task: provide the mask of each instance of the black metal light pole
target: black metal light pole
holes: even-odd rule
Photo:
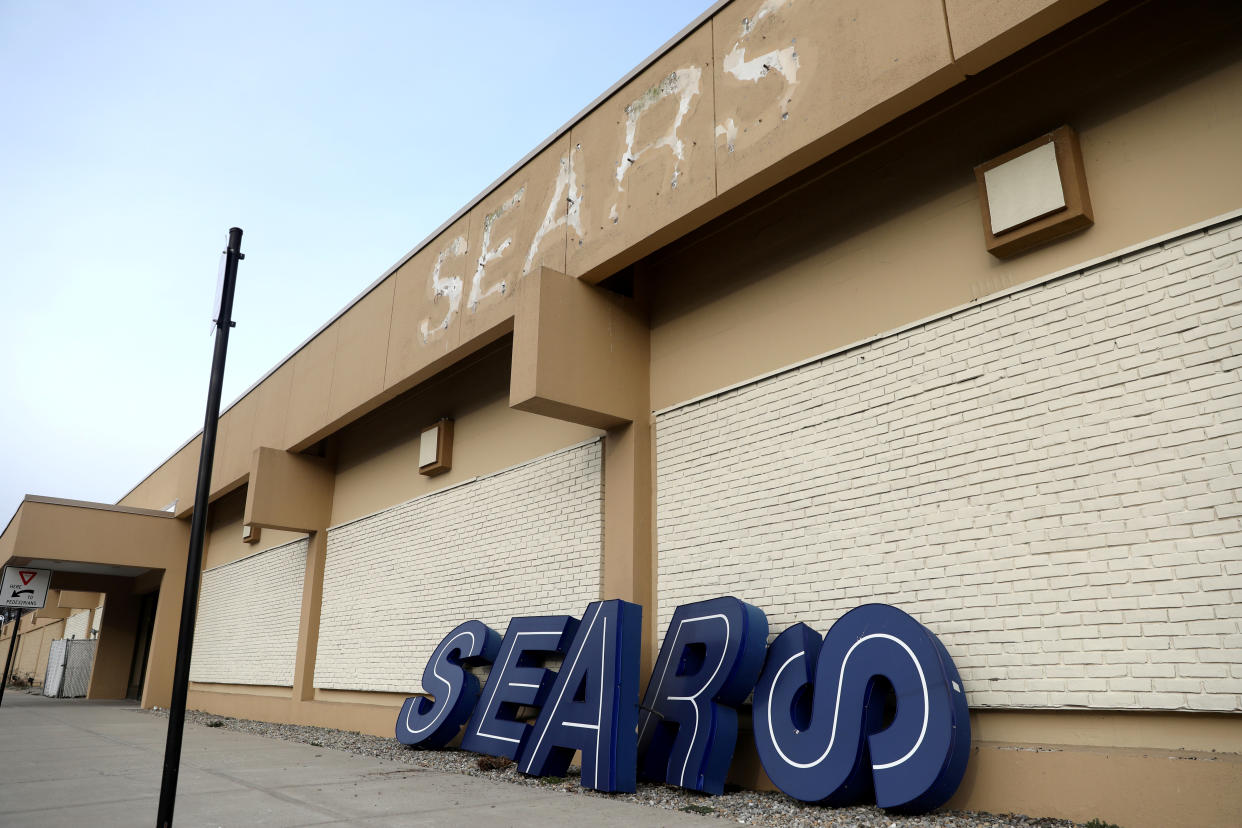
[[[158,828],[166,828],[172,825],[180,761],[193,637],[200,580],[203,543],[222,388],[238,263],[244,257],[240,251],[242,229],[230,228],[218,301],[214,349],[203,432],[188,555],[177,652],[171,701],[157,823]]]
[[[10,671],[14,653],[17,636],[22,614],[22,610],[18,609],[15,616],[13,630],[10,639],[10,643],[4,669],[2,680],[0,680],[0,703],[2,703],[5,687],[9,681]]]

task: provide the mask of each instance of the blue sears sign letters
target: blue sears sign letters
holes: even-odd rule
[[[520,772],[537,776],[564,776],[575,751],[582,751],[581,785],[601,791],[635,791],[638,776],[709,793],[721,793],[737,740],[738,710],[753,689],[753,733],[763,767],[775,785],[797,800],[840,805],[873,798],[880,807],[913,812],[931,810],[950,799],[964,775],[970,746],[968,710],[960,676],[940,640],[905,612],[887,605],[867,604],[848,612],[822,637],[805,624],[794,624],[767,646],[768,621],[761,609],[729,596],[677,607],[640,706],[638,682],[642,608],[621,600],[591,602],[581,620],[565,615],[512,618],[503,639],[480,621],[467,621],[445,636],[423,671],[423,687],[435,696],[407,698],[396,723],[396,739],[407,745],[443,747],[466,725],[460,746],[466,750],[514,759]],[[465,668],[492,665],[485,687]],[[518,718],[521,708],[540,710],[533,725]],[[562,667],[555,672],[542,666],[546,659],[559,659]]]

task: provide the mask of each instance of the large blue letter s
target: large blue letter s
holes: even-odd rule
[[[941,642],[911,616],[891,606],[870,603],[850,611],[837,621],[823,640],[804,623],[785,630],[772,644],[754,698],[754,731],[761,762],[773,783],[788,795],[801,800],[845,804],[865,796],[873,788],[878,806],[913,811],[931,810],[951,798],[965,771],[970,741],[968,710],[958,673]],[[885,726],[887,689],[881,679],[885,679],[895,693],[896,707],[891,723]]]
[[[403,744],[442,747],[453,739],[473,709],[479,695],[479,680],[464,669],[463,665],[492,664],[501,643],[500,635],[480,621],[474,620],[459,625],[442,640],[425,666],[422,678],[424,690],[435,694],[434,703],[422,695],[405,699],[396,723],[396,739]]]

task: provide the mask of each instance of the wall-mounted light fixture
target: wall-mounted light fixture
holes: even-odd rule
[[[245,524],[242,528],[242,537],[243,543],[250,544],[254,544],[259,542],[261,537],[261,528],[256,526]]]
[[[1090,226],[1094,222],[1078,138],[1072,128],[1067,125],[976,167],[975,173],[979,189],[987,250],[998,258],[1009,258],[1043,243]]]
[[[453,420],[445,418],[423,429],[420,436],[419,457],[419,473],[428,476],[434,476],[450,470],[452,461]]]

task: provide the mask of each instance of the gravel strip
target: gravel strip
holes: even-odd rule
[[[567,778],[535,778],[518,773],[513,763],[458,750],[428,750],[409,748],[390,738],[311,726],[278,724],[226,717],[192,710],[186,712],[186,722],[339,750],[357,755],[393,760],[426,769],[482,777],[579,796],[604,796],[654,807],[706,814],[738,824],[783,828],[1021,828],[1078,828],[1078,824],[1066,820],[968,811],[945,811],[919,816],[892,815],[872,805],[837,808],[802,803],[781,793],[726,789],[725,795],[711,796],[668,785],[640,782],[634,794],[603,794],[580,787],[575,768]],[[140,710],[140,712],[166,717],[167,710]]]

